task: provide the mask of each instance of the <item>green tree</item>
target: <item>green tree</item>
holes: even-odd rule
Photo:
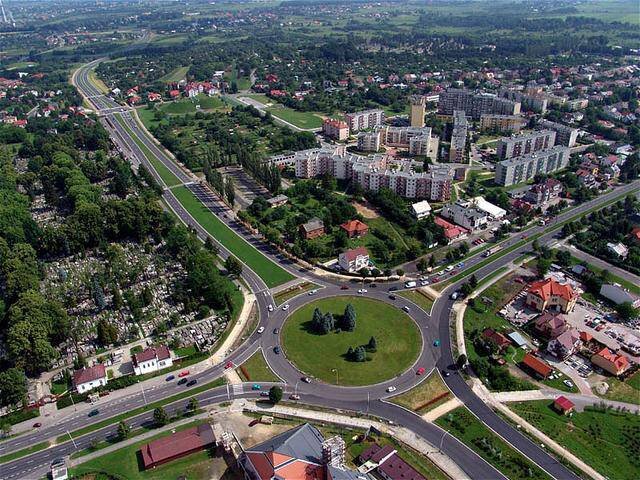
[[[243,267],[242,263],[238,259],[232,255],[229,255],[225,261],[224,265],[229,275],[238,276],[242,273]]]
[[[429,257],[428,266],[432,268],[435,267],[436,263],[436,261],[434,255],[432,255]]]
[[[197,398],[193,397],[191,397],[189,401],[187,406],[187,410],[191,412],[194,412],[199,408],[199,404]]]
[[[419,271],[424,274],[427,271],[428,267],[428,263],[426,259],[426,258],[423,257],[419,259],[416,265],[418,270]]]
[[[460,354],[457,359],[456,363],[459,369],[464,368],[467,362],[467,356],[464,354]]]
[[[356,313],[353,305],[349,303],[346,305],[341,324],[341,329],[351,332],[355,330],[356,324]]]
[[[116,326],[111,322],[104,318],[102,318],[98,321],[97,328],[97,340],[100,345],[104,346],[113,344],[117,342],[118,338],[118,331]]]
[[[367,346],[370,351],[376,351],[377,349],[377,341],[375,337],[373,336],[372,336],[369,341]]]
[[[227,177],[227,178],[224,185],[224,194],[228,202],[231,206],[234,206],[235,202],[235,192],[234,183],[231,177]]]
[[[119,440],[123,440],[127,439],[130,433],[130,426],[123,420],[121,420],[118,425],[117,432],[117,433]]]
[[[556,254],[556,258],[558,263],[562,266],[569,266],[571,262],[571,253],[567,251],[563,250],[559,250]]]
[[[27,380],[23,371],[14,367],[0,372],[0,406],[5,407],[21,404],[26,400],[27,390]]]
[[[282,400],[283,392],[281,387],[277,386],[272,386],[269,391],[269,399],[272,404],[276,404],[280,402]]]
[[[169,418],[166,412],[163,407],[158,407],[154,409],[153,416],[154,421],[157,426],[163,426],[168,424],[169,422]]]
[[[352,346],[349,346],[349,347],[346,353],[346,359],[350,361],[354,361],[355,359],[355,352]]]
[[[636,308],[629,302],[625,302],[616,306],[616,311],[620,318],[625,321],[634,319],[639,316],[640,310]]]
[[[476,277],[475,274],[472,274],[468,281],[471,287],[474,288],[477,286],[478,282]]]
[[[358,346],[355,350],[354,355],[356,363],[357,362],[362,362],[366,361],[366,351],[364,347],[362,346]]]

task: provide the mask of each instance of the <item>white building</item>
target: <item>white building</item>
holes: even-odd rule
[[[619,305],[627,302],[632,304],[636,308],[640,308],[640,297],[634,295],[620,286],[616,284],[602,284],[600,291],[600,295],[609,300],[614,304]]]
[[[619,257],[619,258],[624,259],[626,258],[629,252],[628,248],[623,244],[619,242],[615,244],[608,241],[607,246],[608,250]]]
[[[362,132],[358,133],[357,140],[357,147],[359,151],[368,152],[376,152],[380,149],[381,143],[381,131],[374,131],[372,132]]]
[[[359,112],[345,114],[346,122],[351,132],[357,132],[361,130],[371,129],[384,123],[384,111],[380,109],[373,109]]]
[[[501,219],[506,216],[507,212],[503,209],[485,200],[483,196],[473,197],[472,201],[476,208],[487,213],[492,219],[496,220]]]
[[[73,385],[78,393],[81,394],[90,391],[95,388],[107,385],[107,377],[104,364],[96,364],[94,366],[75,371],[73,375]]]
[[[340,267],[345,271],[352,273],[354,273],[364,268],[369,268],[369,254],[365,247],[357,247],[357,248],[348,250],[339,254],[338,262]]]
[[[429,216],[432,210],[430,205],[428,201],[424,200],[419,202],[412,204],[411,208],[413,216],[418,220]]]
[[[456,224],[470,230],[475,230],[480,228],[488,223],[488,217],[487,213],[477,208],[473,201],[458,200],[454,203],[448,204],[443,207],[441,212],[441,216],[452,221]]]
[[[166,346],[162,345],[157,347],[150,347],[139,353],[133,355],[132,362],[134,369],[135,375],[142,375],[147,373],[154,372],[167,368],[173,365],[170,351]]]

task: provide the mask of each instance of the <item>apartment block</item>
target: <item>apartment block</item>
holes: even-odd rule
[[[357,132],[362,130],[371,129],[384,123],[384,112],[380,108],[352,113],[349,113],[345,115],[346,122],[351,132]]]
[[[525,182],[531,179],[538,173],[550,173],[567,167],[569,163],[570,151],[568,147],[559,145],[551,148],[523,156],[507,159],[498,163],[496,167],[495,181],[498,185],[507,186],[520,183]]]
[[[357,140],[357,147],[359,151],[368,152],[376,152],[380,149],[381,145],[381,130],[377,130],[372,132],[362,132],[358,133]]]
[[[500,159],[507,159],[522,156],[550,148],[555,145],[556,133],[551,130],[541,130],[530,133],[501,138],[497,143],[496,152]]]
[[[520,113],[521,104],[517,102],[488,93],[478,93],[463,89],[455,89],[451,88],[440,94],[439,104],[439,108],[438,112],[442,115],[453,115],[454,111],[459,110],[464,111],[467,116],[475,120],[479,120],[483,114],[516,115]]]
[[[340,120],[334,119],[325,119],[323,122],[323,133],[327,136],[334,139],[341,141],[347,140],[349,136],[349,127],[346,122]]]
[[[465,153],[467,138],[468,126],[468,122],[464,111],[460,110],[456,110],[453,114],[453,127],[449,152],[449,161],[455,163],[465,163]]]
[[[425,97],[421,96],[413,96],[410,100],[411,105],[410,118],[410,123],[411,127],[421,128],[425,126],[425,121],[424,121],[426,110],[426,101]]]
[[[523,126],[524,120],[521,116],[515,115],[482,114],[480,118],[480,129],[484,131],[489,130],[505,132],[507,131],[514,132],[519,132]]]
[[[570,148],[575,146],[577,139],[578,133],[578,129],[573,128],[559,123],[546,120],[542,120],[537,124],[546,129],[552,130],[556,132],[556,145],[563,145]]]
[[[516,102],[520,102],[522,109],[534,111],[534,112],[544,114],[547,110],[548,100],[544,94],[537,91],[527,92],[521,92],[513,90],[502,89],[499,94],[502,97]]]

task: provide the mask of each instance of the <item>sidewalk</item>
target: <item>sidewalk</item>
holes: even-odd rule
[[[222,344],[217,348],[214,354],[202,363],[212,366],[222,362],[229,354],[239,338],[244,331],[251,318],[251,314],[256,300],[255,294],[249,293],[243,286],[240,287],[244,297],[244,301],[242,309],[234,326],[229,334]]]
[[[465,480],[469,478],[449,457],[440,452],[438,448],[432,445],[405,428],[396,426],[392,428],[388,425],[383,423],[364,418],[360,418],[320,411],[277,405],[264,408],[253,402],[242,400],[237,400],[232,404],[234,409],[240,407],[246,410],[265,414],[276,413],[309,420],[319,422],[324,422],[366,429],[372,425],[379,430],[410,446],[427,457],[451,478],[457,480]]]
[[[587,406],[598,404],[604,404],[614,408],[624,408],[632,412],[640,412],[640,406],[634,404],[604,399],[591,395],[587,395],[562,392],[558,390],[548,389],[543,389],[539,390],[516,391],[502,392],[494,392],[490,394],[495,401],[502,403],[527,401],[548,400],[555,400],[558,396],[563,396],[574,402],[578,411],[582,410]]]

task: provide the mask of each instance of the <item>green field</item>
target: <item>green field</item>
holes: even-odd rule
[[[207,95],[201,94],[192,99],[183,99],[164,103],[158,108],[165,113],[171,115],[181,115],[198,112],[197,106],[199,106],[201,110],[213,110],[225,107],[225,105],[221,98],[216,96],[211,97]]]
[[[511,480],[542,479],[552,479],[549,475],[491,431],[464,407],[458,408],[438,418],[435,423],[465,444],[469,447]]]
[[[210,478],[211,459],[213,455],[213,451],[206,450],[181,458],[147,471],[143,470],[141,457],[139,450],[145,444],[154,439],[169,436],[172,432],[166,432],[88,461],[71,469],[71,473],[76,476],[93,473],[104,473],[119,478],[129,480],[165,480],[177,478],[194,479]],[[188,429],[204,422],[196,421],[175,428],[176,431]]]
[[[292,124],[301,129],[310,129],[322,127],[323,120],[315,114],[308,112],[301,112],[282,106],[273,106],[265,109],[274,116]]]
[[[580,413],[576,412],[570,417],[558,414],[552,407],[552,402],[545,400],[511,403],[507,405],[520,416],[573,453],[600,473],[611,479],[622,480],[632,480],[640,477],[640,416],[628,413],[621,413],[614,410],[604,411],[589,408]]]
[[[282,331],[282,345],[287,356],[296,366],[309,375],[328,383],[338,383],[342,385],[367,385],[381,382],[407,370],[414,363],[420,351],[421,340],[417,326],[408,316],[398,309],[381,301],[351,296],[341,296],[316,301],[306,305],[295,311],[286,322]],[[325,335],[318,335],[309,330],[314,309],[318,307],[323,313],[331,312],[337,320],[350,302],[357,313],[356,327],[353,332],[331,332]],[[378,351],[368,354],[369,359],[364,362],[349,361],[345,357],[348,348],[367,344],[372,335],[376,337]]]
[[[170,83],[174,82],[178,82],[184,79],[189,69],[189,65],[185,67],[179,67],[160,78],[161,83],[162,82]]]
[[[609,384],[609,388],[604,396],[605,398],[613,400],[636,404],[640,404],[640,371],[637,371],[623,382],[615,378],[607,378],[605,381]]]
[[[240,366],[242,367],[236,369],[241,378],[245,381],[270,382],[279,382],[280,380],[269,367],[264,358],[262,351],[260,350],[255,353],[246,361]]]
[[[430,313],[433,305],[434,301],[432,300],[424,294],[416,290],[409,290],[397,294],[413,302],[424,310],[428,314]]]
[[[410,390],[392,398],[391,401],[408,409],[417,412],[421,415],[445,403],[453,398],[452,394],[443,381],[436,368],[425,380]]]
[[[269,288],[291,281],[294,277],[241,238],[214,215],[195,197],[193,193],[183,185],[172,190],[177,199],[201,226],[238,258],[240,259],[259,276],[260,276]]]

